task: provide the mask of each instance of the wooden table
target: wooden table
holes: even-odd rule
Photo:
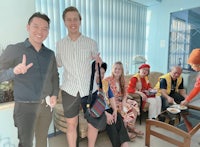
[[[200,128],[200,107],[189,105],[188,108],[188,113],[182,112],[176,116],[178,122],[174,123],[174,125],[167,123],[171,121],[167,121],[153,120],[147,119],[146,122],[146,128],[145,145],[148,147],[150,147],[150,137],[151,135],[166,141],[178,146],[183,147],[190,147],[191,139],[191,138]],[[181,141],[176,138],[173,138],[173,136],[168,136],[165,134],[158,131],[152,129],[152,126],[155,126],[164,129],[164,133],[166,129],[166,131],[169,131],[183,138],[183,140]],[[192,122],[190,122],[190,119],[187,119],[188,115],[191,119],[192,116]],[[178,120],[178,115],[180,115],[180,120]],[[160,114],[162,114],[166,113],[166,111],[165,111]],[[180,126],[184,126],[185,127],[180,127]]]

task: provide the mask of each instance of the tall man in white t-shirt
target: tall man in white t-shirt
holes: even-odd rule
[[[76,146],[76,142],[77,134],[76,130],[78,123],[78,115],[81,103],[81,99],[89,94],[90,81],[91,71],[91,60],[95,60],[100,63],[102,62],[99,56],[98,52],[97,43],[93,40],[87,37],[82,35],[79,30],[81,23],[81,15],[75,7],[69,7],[64,10],[63,14],[63,18],[65,25],[68,30],[68,35],[57,43],[57,51],[56,53],[57,63],[59,67],[63,67],[64,71],[63,72],[63,76],[61,88],[62,92],[62,99],[64,111],[64,114],[66,118],[66,122],[68,126],[67,133],[66,133],[69,146],[74,147]],[[98,132],[98,128],[96,128],[90,123],[88,123],[88,147],[94,147],[96,140]],[[94,83],[94,92],[97,88],[96,82]]]

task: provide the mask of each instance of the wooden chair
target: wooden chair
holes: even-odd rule
[[[177,128],[176,127],[166,123],[160,121],[147,119],[146,122],[146,128],[145,145],[148,147],[150,147],[150,136],[152,135],[156,137],[171,143],[180,147],[190,147],[191,137],[191,135],[190,134],[183,131]],[[159,132],[152,128],[154,126],[164,129],[164,130],[169,131],[183,138],[183,141],[177,139],[164,134],[164,133]]]
[[[184,131],[175,126],[168,124],[168,123],[156,120],[147,119],[146,122],[146,131],[145,142],[145,146],[150,147],[150,137],[151,135],[166,141],[177,146],[182,147],[190,147],[191,141],[192,136],[200,129],[200,123],[199,123],[192,128],[192,129],[187,132],[188,131]],[[195,105],[188,105],[188,108],[200,111],[200,107]],[[166,133],[167,131],[172,133],[178,136],[180,137],[169,136],[171,135],[166,135]],[[159,129],[158,128],[162,129],[162,133]],[[181,137],[182,139],[178,138]],[[154,128],[156,127],[157,129]],[[187,123],[186,121],[185,123]]]

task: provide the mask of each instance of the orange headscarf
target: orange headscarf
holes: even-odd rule
[[[196,48],[195,50],[194,48],[189,56],[188,60],[188,64],[199,64],[200,66],[200,48]]]

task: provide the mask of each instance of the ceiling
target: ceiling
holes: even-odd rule
[[[159,3],[163,0],[129,0],[131,1],[139,3],[146,6],[153,6],[159,4],[161,4]]]

